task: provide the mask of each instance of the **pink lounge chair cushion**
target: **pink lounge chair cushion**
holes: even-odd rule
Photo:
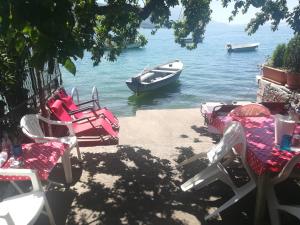
[[[117,132],[114,130],[112,128],[110,124],[106,119],[100,118],[94,118],[89,121],[90,122],[77,123],[73,123],[73,127],[76,134],[76,136],[91,136],[108,135],[112,136],[114,138],[118,138],[118,132]]]
[[[64,97],[60,97],[60,98],[68,109],[69,110],[74,111],[72,110],[77,110],[79,109],[75,103],[74,102],[71,96],[68,96]]]
[[[113,137],[117,138],[118,134],[117,132],[113,130],[110,124],[106,120],[102,118],[98,118],[94,117],[95,118],[89,118],[88,120],[84,120],[73,123],[73,127],[76,135],[88,135],[92,136],[97,135],[110,135]],[[54,113],[57,118],[62,121],[72,121],[72,119],[70,116],[63,107],[62,102],[61,100],[56,100],[54,104],[52,105],[51,109]]]
[[[75,118],[80,119],[78,118],[85,117],[97,117],[103,115],[108,119],[108,121],[115,125],[118,125],[118,120],[110,110],[106,108],[101,108],[103,109],[92,110],[88,112],[81,112],[74,114]]]
[[[117,119],[111,111],[106,108],[101,108],[103,109],[98,109],[94,111],[86,112],[79,112],[75,114],[74,115],[75,118],[78,119],[85,117],[98,117],[98,115],[104,115],[108,120],[111,123],[115,126],[118,126],[118,121]],[[79,108],[74,102],[71,96],[67,95],[67,94],[63,88],[61,88],[57,93],[60,99],[63,103],[66,108],[71,111],[76,110],[80,109]],[[65,111],[62,116],[64,119],[69,119],[68,116],[65,115]],[[64,121],[72,121],[70,120],[61,120]]]
[[[229,114],[229,116],[233,118],[236,117],[269,117],[271,114],[269,109],[264,106],[259,104],[253,103],[254,104],[250,104],[239,106],[231,111]]]
[[[113,124],[118,125],[118,120],[110,110],[106,108],[101,108],[103,109],[92,110],[89,112],[79,112],[75,114],[74,115],[76,119],[78,119],[84,117],[94,117],[102,114],[103,115]],[[61,99],[67,108],[72,111],[73,110],[77,110],[79,109],[75,103],[74,102],[71,96],[66,96],[68,97],[62,97]]]
[[[72,121],[72,118],[71,117],[63,107],[63,102],[60,100],[56,100],[52,105],[51,107],[50,105],[50,109],[57,118],[58,119],[61,121]]]
[[[55,97],[51,97],[47,100],[46,104],[49,109],[50,109],[53,104],[54,104],[56,100]]]
[[[59,97],[60,98],[68,97],[68,95],[63,87],[61,87],[56,93]]]

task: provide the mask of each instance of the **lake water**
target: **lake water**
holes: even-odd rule
[[[134,115],[137,109],[187,108],[200,106],[201,102],[214,101],[256,100],[257,85],[255,79],[260,72],[259,67],[272,52],[278,43],[286,43],[292,36],[292,31],[284,27],[275,32],[270,31],[270,26],[262,27],[255,35],[249,36],[244,32],[244,26],[233,25],[211,24],[207,29],[204,42],[200,44],[197,49],[190,51],[185,49],[174,43],[173,30],[160,29],[154,36],[150,34],[151,30],[140,30],[148,39],[148,43],[145,48],[127,50],[121,54],[115,62],[108,62],[104,60],[99,66],[93,68],[90,55],[86,54],[84,58],[76,61],[77,72],[75,77],[62,68],[64,85],[69,92],[72,87],[78,87],[81,99],[90,99],[92,87],[97,86],[100,96],[100,105],[108,107],[118,116]],[[125,83],[127,79],[137,74],[146,67],[150,67],[167,62],[174,59],[180,59],[184,64],[184,69],[178,81],[168,87],[149,93],[136,96],[130,91]],[[228,42],[235,44],[260,42],[260,45],[256,51],[240,53],[227,53],[225,46]]]

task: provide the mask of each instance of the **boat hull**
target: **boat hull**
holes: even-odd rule
[[[143,72],[136,76],[126,81],[126,83],[130,90],[131,90],[136,93],[151,91],[160,88],[169,84],[172,83],[178,79],[183,69],[183,65],[181,61],[177,60],[175,60],[175,61],[164,64],[163,64],[152,69],[146,70],[143,71]]]
[[[228,52],[242,52],[255,51],[256,50],[258,46],[254,46],[256,47],[250,47],[240,48],[236,48],[228,49]]]
[[[230,52],[245,52],[257,50],[255,49],[258,48],[259,44],[260,43],[246,44],[233,45],[229,43],[229,44],[226,45],[226,47],[229,53]]]
[[[172,76],[167,79],[164,80],[159,82],[156,82],[148,84],[138,83],[140,84],[136,85],[131,81],[126,81],[126,83],[129,89],[136,93],[138,93],[150,91],[157,89],[170,84],[176,81],[179,77],[182,71],[178,71]]]

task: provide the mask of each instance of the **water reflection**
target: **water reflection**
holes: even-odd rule
[[[135,110],[142,108],[152,108],[147,106],[153,106],[162,104],[162,102],[168,102],[173,100],[176,96],[180,94],[181,90],[181,85],[180,81],[177,81],[167,86],[154,90],[150,92],[145,92],[138,95],[133,94],[129,97],[128,98],[128,105],[133,106]]]

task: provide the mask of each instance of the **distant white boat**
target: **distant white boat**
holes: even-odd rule
[[[229,43],[229,44],[226,45],[226,48],[228,52],[241,52],[252,51],[256,50],[256,49],[259,45],[259,43],[247,44],[245,44],[233,45]]]
[[[127,86],[134,92],[138,94],[138,93],[146,91],[149,91],[162,87],[171,83],[178,79],[183,69],[183,63],[179,60],[174,60],[174,61],[163,64],[153,68],[145,70],[136,76],[131,78],[126,81]]]
[[[186,44],[192,44],[193,43],[193,39],[191,38],[182,38],[181,40]]]
[[[133,43],[131,43],[126,45],[126,49],[138,48],[142,47],[142,43],[137,41]]]

